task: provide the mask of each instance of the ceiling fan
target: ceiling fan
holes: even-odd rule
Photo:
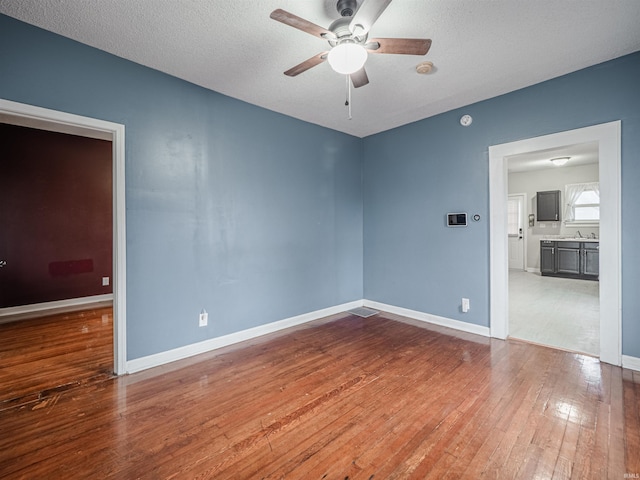
[[[392,0],[363,0],[358,9],[356,0],[338,0],[336,7],[341,16],[326,29],[282,9],[276,9],[271,13],[270,18],[303,31],[312,35],[328,41],[330,49],[312,57],[284,72],[285,75],[293,77],[327,60],[335,71],[342,74],[349,75],[355,89],[368,84],[369,80],[364,67],[368,53],[393,54],[426,55],[431,45],[431,39],[383,38],[368,39],[368,32]]]

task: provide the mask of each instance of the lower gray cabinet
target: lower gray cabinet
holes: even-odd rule
[[[582,253],[583,255],[582,270],[582,274],[586,276],[598,278],[599,274],[599,243],[593,242],[586,243],[586,241],[583,245]]]
[[[557,266],[556,273],[574,275],[580,275],[581,271],[581,261],[580,242],[556,242],[557,246]]]
[[[542,275],[549,274],[554,274],[556,270],[556,263],[555,258],[556,252],[555,241],[542,240],[540,246],[540,259],[541,273]]]
[[[542,240],[540,244],[540,270],[542,275],[583,279],[597,280],[599,275],[599,242],[580,242],[564,241]]]

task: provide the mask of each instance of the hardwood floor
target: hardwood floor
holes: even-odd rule
[[[612,479],[635,478],[640,474],[640,373],[603,364],[590,357],[518,342],[494,340],[433,326],[419,325],[387,313],[365,319],[343,314],[147,371],[46,394],[35,400],[0,411],[0,478],[66,478],[365,479],[450,479],[469,478]]]
[[[29,402],[53,392],[60,391],[90,382],[102,380],[112,377],[113,367],[113,316],[111,307],[102,306],[79,311],[61,313],[35,318],[0,324],[0,410]]]

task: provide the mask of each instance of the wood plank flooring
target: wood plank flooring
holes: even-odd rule
[[[86,383],[112,377],[113,368],[113,316],[111,307],[100,306],[79,311],[61,313],[35,318],[0,324],[0,410],[31,401],[50,392],[59,391]]]
[[[594,358],[519,342],[494,340],[418,323],[384,313],[366,319],[342,314],[223,349],[139,373],[54,392],[0,411],[0,478],[90,478],[341,479],[516,479],[622,479],[640,476],[640,373],[600,363]]]

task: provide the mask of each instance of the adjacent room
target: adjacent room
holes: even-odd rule
[[[509,311],[510,333],[512,337],[596,356],[600,354],[599,261],[599,224],[600,216],[598,143],[577,144],[551,151],[531,152],[512,157],[508,160],[509,204]]]
[[[564,2],[357,0],[205,2],[2,0],[0,8],[0,392],[0,478],[363,478],[497,478],[618,479],[640,477],[640,257],[633,243],[640,235],[640,161],[640,3],[635,0]]]

